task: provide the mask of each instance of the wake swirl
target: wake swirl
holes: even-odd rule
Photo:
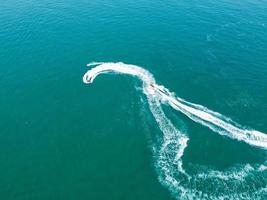
[[[235,190],[234,187],[242,187],[246,181],[247,175],[253,171],[254,174],[266,172],[267,168],[265,164],[255,167],[248,165],[238,168],[239,175],[232,171],[223,172],[215,171],[209,171],[205,173],[201,173],[193,177],[186,173],[182,166],[182,162],[181,158],[187,145],[188,136],[175,128],[171,121],[167,117],[164,113],[161,107],[163,103],[182,113],[194,121],[211,129],[211,130],[220,134],[247,144],[267,150],[267,135],[259,131],[246,129],[234,122],[230,119],[203,106],[191,103],[176,96],[163,86],[157,84],[152,74],[146,70],[138,66],[121,63],[104,63],[94,62],[87,65],[89,67],[96,66],[83,75],[83,82],[88,84],[93,82],[96,76],[105,73],[112,73],[125,74],[136,77],[143,82],[143,93],[146,95],[151,112],[163,133],[163,140],[160,148],[157,153],[159,156],[156,165],[160,181],[170,189],[174,195],[189,199],[196,198],[244,198],[251,194],[245,191],[236,194],[232,194],[228,191]],[[209,179],[224,182],[221,187],[217,185],[213,188],[220,193],[216,194],[211,191],[206,191],[196,188],[192,188],[192,184],[202,184]],[[259,195],[267,191],[264,176],[263,179],[263,185],[254,190],[254,195]],[[225,182],[230,186],[232,185],[232,188],[225,188]]]

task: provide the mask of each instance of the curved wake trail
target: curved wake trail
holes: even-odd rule
[[[98,66],[90,70],[84,75],[83,80],[86,83],[92,83],[95,77],[100,74],[113,72],[131,75],[136,76],[143,81],[146,93],[146,94],[150,94],[157,93],[160,98],[166,102],[172,107],[176,110],[180,111],[191,119],[203,125],[208,127],[214,131],[227,136],[233,139],[239,140],[255,146],[267,149],[267,135],[261,132],[253,130],[248,130],[243,128],[239,125],[234,125],[229,121],[231,120],[225,121],[226,118],[219,114],[209,110],[202,106],[188,102],[179,98],[177,98],[165,88],[156,84],[154,79],[152,75],[147,71],[140,67],[133,65],[129,65],[121,63],[92,63],[87,66],[98,65]]]
[[[159,180],[165,185],[176,195],[182,196],[188,198],[226,198],[242,198],[248,196],[248,192],[240,192],[239,197],[234,194],[229,194],[232,188],[228,188],[226,192],[224,183],[220,188],[217,184],[215,190],[219,191],[222,195],[213,196],[207,192],[192,187],[192,184],[204,183],[206,180],[211,179],[216,181],[221,180],[226,181],[229,185],[234,187],[233,190],[243,186],[248,174],[252,172],[258,174],[267,171],[267,168],[264,164],[256,168],[249,165],[246,165],[238,169],[239,174],[234,171],[221,172],[217,171],[211,171],[197,175],[193,177],[187,174],[183,168],[181,158],[187,145],[188,138],[187,135],[176,129],[172,123],[164,113],[161,107],[162,103],[167,104],[176,110],[181,112],[194,121],[209,128],[215,132],[228,137],[263,149],[267,149],[267,135],[261,132],[254,130],[249,130],[242,127],[230,119],[203,106],[191,103],[177,97],[163,86],[157,84],[152,74],[146,70],[138,66],[121,63],[112,63],[95,62],[87,64],[88,67],[96,66],[83,75],[83,83],[92,83],[97,76],[104,73],[112,73],[125,74],[137,77],[143,82],[143,92],[147,98],[151,112],[163,133],[163,141],[158,152],[159,157],[157,161],[157,170],[160,175]],[[267,191],[265,184],[261,189],[254,191],[255,195],[263,193]]]

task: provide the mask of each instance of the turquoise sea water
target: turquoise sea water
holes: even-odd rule
[[[41,1],[20,1],[11,0],[2,2],[0,8],[0,160],[0,199],[81,199],[162,200],[199,198],[216,199],[220,198],[237,199],[267,199],[267,157],[266,150],[222,135],[192,120],[182,113],[165,104],[161,106],[167,118],[171,121],[175,128],[188,138],[187,145],[181,157],[186,176],[179,170],[175,158],[179,146],[169,146],[162,157],[159,151],[165,137],[151,110],[147,96],[142,93],[142,81],[132,77],[123,75],[101,75],[90,85],[83,84],[82,77],[89,69],[86,64],[93,61],[108,62],[122,62],[141,66],[152,74],[157,82],[187,101],[199,104],[230,118],[237,123],[242,125],[242,130],[255,130],[267,133],[267,2],[255,0],[235,1],[224,0],[216,1],[207,0],[201,1],[155,0],[131,1],[113,0]],[[166,167],[173,179],[167,179]]]

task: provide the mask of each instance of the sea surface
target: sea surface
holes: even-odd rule
[[[48,199],[77,200],[81,199],[100,200],[164,200],[187,199],[267,199],[267,0],[202,0],[134,0],[78,0],[74,1],[44,0],[40,1],[28,0],[10,0],[0,2],[0,200],[37,200]],[[97,76],[91,84],[85,84],[84,75],[89,70],[89,76]],[[105,66],[110,70],[94,74],[96,69],[104,70]],[[105,62],[96,64],[86,65],[92,62]]]

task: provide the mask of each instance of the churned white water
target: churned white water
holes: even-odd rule
[[[143,85],[143,92],[146,96],[150,110],[163,134],[162,144],[160,148],[156,150],[158,157],[156,161],[156,167],[159,174],[159,179],[162,184],[168,187],[174,196],[178,198],[183,197],[188,199],[201,198],[216,198],[220,199],[227,198],[231,199],[240,198],[252,198],[251,194],[246,191],[240,190],[240,193],[230,193],[239,187],[243,188],[248,178],[251,179],[250,174],[254,177],[262,173],[267,171],[266,162],[259,166],[253,166],[249,164],[234,167],[226,171],[209,170],[195,175],[189,175],[183,167],[182,157],[189,138],[185,132],[178,130],[175,126],[165,114],[162,108],[162,104],[166,104],[172,107],[173,109],[182,113],[195,122],[207,127],[213,131],[219,134],[230,138],[262,149],[267,151],[267,135],[259,131],[245,128],[219,113],[210,110],[204,106],[192,103],[178,97],[163,86],[157,84],[152,74],[146,70],[139,66],[120,63],[93,62],[86,66],[93,67],[83,77],[84,83],[92,83],[97,76],[104,73],[110,73],[125,74],[136,77],[142,81]],[[251,188],[255,197],[259,194],[266,193],[267,188],[265,184],[259,189]],[[203,191],[199,185],[204,185],[206,180],[212,180],[213,185],[211,185],[209,191]]]

